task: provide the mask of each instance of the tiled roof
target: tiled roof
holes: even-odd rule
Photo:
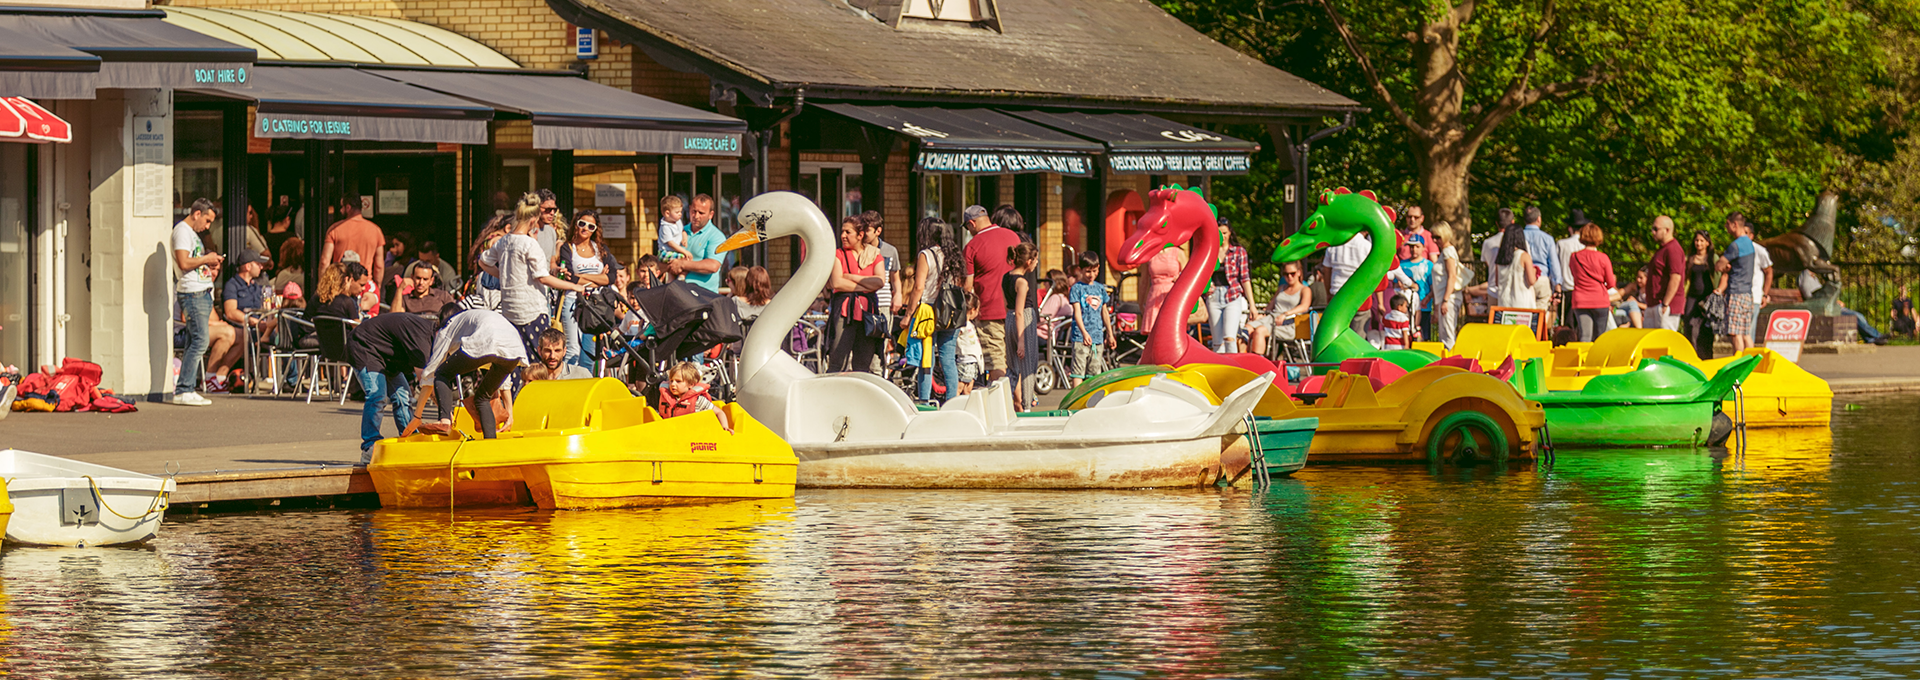
[[[997,0],[999,31],[948,22],[898,20],[899,28],[842,0],[547,0],[564,19],[601,29],[670,60],[692,62],[719,79],[782,95],[805,86],[808,98],[877,99],[917,97],[930,101],[982,101],[1085,106],[1094,101],[1117,108],[1273,114],[1358,110],[1357,102],[1244,55],[1197,32],[1145,0]],[[863,0],[861,6],[889,4]]]

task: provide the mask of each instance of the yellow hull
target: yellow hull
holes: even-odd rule
[[[14,512],[14,508],[4,486],[0,486],[0,536],[4,536],[10,522],[11,516]]]
[[[1447,415],[1464,410],[1481,411],[1500,427],[1510,445],[1506,459],[1511,462],[1527,462],[1535,457],[1537,431],[1546,424],[1541,405],[1523,400],[1512,387],[1489,376],[1450,367],[1429,366],[1407,374],[1376,393],[1367,378],[1335,371],[1328,374],[1324,388],[1326,396],[1312,405],[1299,404],[1278,390],[1269,390],[1252,413],[1275,419],[1312,417],[1320,419],[1309,450],[1309,463],[1398,461],[1425,462],[1433,427]],[[1167,377],[1199,389],[1215,400],[1258,376],[1246,370],[1224,365],[1197,364],[1179,367]],[[1109,384],[1062,408],[1083,409],[1094,395],[1127,390],[1144,385],[1151,375]]]
[[[735,404],[717,404],[716,410],[665,420],[616,380],[536,381],[523,390],[515,406],[514,427],[493,440],[477,439],[477,429],[462,410],[456,418],[456,432],[450,436],[420,435],[379,441],[369,470],[384,507],[434,507],[532,504],[544,509],[586,509],[693,504],[731,500],[793,497],[798,461],[790,447]]]
[[[1637,369],[1640,361],[1669,355],[1702,369],[1710,379],[1722,367],[1739,356],[1702,361],[1689,341],[1678,332],[1661,329],[1614,329],[1591,343],[1572,343],[1555,349],[1533,340],[1524,327],[1469,324],[1462,327],[1452,355],[1474,356],[1484,367],[1512,355],[1516,362],[1531,358],[1545,358],[1547,366],[1546,389],[1557,391],[1578,391],[1595,376],[1624,373]],[[1738,356],[1762,355],[1762,362],[1742,385],[1741,398],[1724,401],[1722,410],[1731,417],[1743,413],[1749,428],[1802,427],[1824,427],[1830,424],[1833,393],[1828,383],[1767,348],[1750,348]]]

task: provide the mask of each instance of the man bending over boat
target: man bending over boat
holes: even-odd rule
[[[500,387],[516,370],[527,363],[527,353],[518,331],[504,316],[491,310],[473,309],[450,316],[436,335],[429,361],[422,373],[433,376],[434,401],[438,404],[438,421],[420,422],[426,401],[421,400],[415,409],[413,423],[404,435],[414,430],[443,435],[451,432],[453,406],[457,401],[455,383],[461,375],[478,374],[478,380],[471,396],[463,402],[482,430],[483,438],[494,439],[499,429],[510,429],[512,422],[512,402],[510,394]],[[495,398],[501,400],[504,421],[496,421]]]

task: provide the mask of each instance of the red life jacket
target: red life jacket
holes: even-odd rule
[[[660,403],[659,412],[663,417],[670,418],[695,413],[700,399],[707,396],[708,386],[704,384],[697,384],[683,396],[676,398],[666,388],[661,389],[659,397]]]

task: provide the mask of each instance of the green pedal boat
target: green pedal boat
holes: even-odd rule
[[[1544,407],[1551,443],[1557,447],[1668,447],[1719,446],[1732,431],[1733,420],[1721,411],[1722,401],[1733,398],[1736,386],[1758,366],[1760,356],[1749,356],[1730,363],[1710,379],[1699,369],[1676,358],[1665,356],[1642,361],[1637,370],[1626,373],[1593,377],[1580,391],[1547,391],[1544,364],[1538,359],[1526,360],[1509,381],[1527,399],[1539,402]]]

